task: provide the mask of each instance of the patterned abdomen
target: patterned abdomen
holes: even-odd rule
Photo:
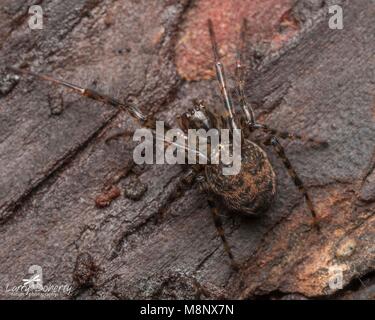
[[[276,177],[270,162],[265,152],[256,144],[248,140],[245,140],[242,149],[242,159],[240,172],[236,175],[223,175],[222,170],[222,164],[216,165],[206,165],[206,178],[208,191],[213,193],[222,200],[223,204],[230,210],[251,215],[257,215],[267,210],[273,202],[276,191]]]

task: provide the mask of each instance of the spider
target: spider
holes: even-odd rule
[[[194,101],[194,108],[178,117],[179,126],[185,132],[189,129],[229,128],[230,130],[241,129],[242,141],[241,149],[242,159],[241,171],[236,175],[222,175],[222,164],[199,164],[189,165],[187,172],[179,180],[175,195],[197,182],[200,189],[205,191],[215,227],[234,270],[239,270],[239,266],[235,260],[225,235],[218,204],[232,212],[247,216],[257,216],[267,211],[273,202],[276,194],[276,174],[266,153],[260,145],[272,146],[284,165],[289,175],[304,198],[316,229],[320,230],[316,212],[310,196],[301,180],[287,157],[279,139],[299,140],[321,144],[325,144],[325,142],[306,137],[302,135],[276,130],[256,120],[252,105],[247,102],[244,89],[245,81],[244,67],[242,63],[242,58],[244,51],[245,36],[247,32],[247,20],[243,19],[237,56],[235,75],[240,112],[235,109],[227,84],[223,65],[220,59],[218,47],[212,21],[208,19],[208,30],[212,48],[214,65],[225,111],[220,119],[210,109],[205,106],[203,101]],[[77,85],[45,75],[11,67],[13,71],[66,87],[81,95],[127,111],[134,118],[144,127],[155,128],[155,119],[142,113],[140,109],[133,104],[125,104],[111,97],[90,89],[81,87]],[[120,194],[113,185],[108,187],[108,194],[97,199],[98,203],[108,204]],[[251,140],[254,131],[261,132],[264,136],[261,140]],[[113,182],[118,181],[122,176],[118,176]],[[116,134],[116,138],[122,134]]]

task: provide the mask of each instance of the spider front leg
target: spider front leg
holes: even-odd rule
[[[247,101],[244,88],[245,84],[245,68],[242,61],[243,59],[243,55],[245,47],[245,37],[248,30],[248,26],[247,19],[244,19],[241,29],[240,38],[240,42],[239,46],[237,50],[237,57],[235,73],[236,80],[237,86],[237,92],[242,111],[244,112],[247,122],[251,125],[255,124],[255,118],[254,111],[251,105],[247,103]]]
[[[273,146],[278,156],[279,156],[288,172],[289,175],[292,179],[294,183],[303,195],[306,201],[309,210],[313,218],[314,227],[320,232],[320,227],[315,209],[312,201],[302,181],[292,166],[290,162],[285,153],[284,149],[275,136],[271,136],[270,138],[266,140],[265,144]]]
[[[128,111],[131,116],[136,119],[140,121],[144,126],[148,126],[150,120],[141,112],[137,106],[133,105],[127,105],[107,95],[98,92],[91,89],[81,87],[63,80],[56,79],[50,76],[42,74],[38,74],[30,71],[19,69],[12,67],[8,67],[8,69],[19,74],[24,74],[24,75],[33,77],[40,80],[49,82],[53,84],[62,86],[71,90],[83,96],[106,104],[120,109]]]
[[[220,60],[219,51],[213,26],[212,22],[209,18],[208,23],[208,27],[212,48],[217,79],[218,80],[221,93],[226,111],[225,115],[225,119],[229,122],[230,129],[238,129],[235,119],[235,113],[231,97],[228,91],[223,63]]]

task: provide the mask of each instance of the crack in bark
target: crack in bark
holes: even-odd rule
[[[202,259],[198,264],[195,269],[195,271],[199,271],[202,267],[211,257],[221,246],[222,248],[222,244],[219,245],[213,250]]]
[[[39,180],[35,181],[33,185],[28,189],[12,203],[3,205],[0,209],[2,214],[0,218],[0,225],[3,225],[7,223],[13,218],[14,218],[15,212],[19,210],[28,199],[30,198],[48,182],[58,175],[58,174],[66,169],[70,164],[79,154],[83,153],[87,146],[99,136],[102,132],[106,130],[107,124],[111,122],[117,115],[119,111],[118,111],[106,121],[97,129],[89,135],[87,139],[77,146],[71,150],[61,158],[56,161],[47,171],[49,172]]]

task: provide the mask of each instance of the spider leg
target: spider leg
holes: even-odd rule
[[[276,136],[283,139],[293,140],[297,140],[309,143],[313,143],[318,145],[327,146],[328,144],[326,141],[322,140],[315,139],[298,134],[285,131],[281,131],[271,128],[268,126],[263,124],[257,123],[256,123],[252,125],[250,123],[250,128],[251,130],[258,129],[262,130],[263,132],[271,135],[272,136]]]
[[[146,116],[140,111],[138,107],[134,106],[127,105],[111,97],[88,88],[83,88],[77,85],[67,82],[63,80],[59,80],[47,75],[34,73],[34,72],[23,70],[12,67],[7,67],[12,71],[23,74],[27,76],[31,76],[37,78],[41,80],[50,82],[57,85],[61,85],[81,95],[97,101],[99,101],[109,105],[115,107],[128,111],[133,117],[143,123],[148,120]]]
[[[235,262],[233,254],[225,236],[222,220],[220,216],[218,208],[215,203],[214,199],[210,196],[208,198],[208,202],[213,218],[214,223],[217,230],[217,232],[220,237],[223,244],[225,250],[230,260],[232,268],[236,271],[239,271],[239,267],[237,263]]]
[[[313,218],[314,223],[314,227],[320,232],[320,227],[318,221],[317,215],[312,201],[302,181],[297,174],[286,155],[284,149],[275,136],[271,136],[265,143],[273,146],[278,156],[279,156],[293,181],[296,186],[303,195],[306,201],[309,210]]]
[[[243,54],[245,50],[246,36],[248,29],[248,22],[246,18],[245,18],[242,23],[240,35],[240,43],[237,52],[236,69],[235,73],[236,77],[237,87],[241,107],[246,117],[247,122],[251,129],[249,130],[260,129],[266,133],[272,135],[276,136],[283,139],[295,140],[299,140],[325,146],[328,143],[325,141],[318,140],[294,133],[290,133],[286,131],[279,131],[262,124],[256,122],[255,117],[254,111],[251,105],[247,103],[247,101],[244,89],[245,83],[245,68],[242,61],[243,59]]]
[[[212,48],[214,58],[215,66],[216,73],[219,84],[220,89],[224,102],[225,107],[227,112],[230,123],[231,129],[239,129],[235,121],[233,104],[230,96],[228,92],[223,64],[220,60],[216,38],[214,31],[213,26],[211,19],[208,19],[208,26],[209,32]]]
[[[250,124],[255,124],[255,117],[253,109],[251,105],[247,103],[247,101],[244,90],[245,82],[244,75],[245,77],[245,68],[242,61],[243,59],[243,55],[245,47],[245,37],[247,33],[248,27],[248,23],[247,19],[244,19],[241,29],[240,38],[240,42],[239,46],[237,50],[236,71],[235,71],[237,86],[238,93],[241,107],[246,117],[247,122]]]

